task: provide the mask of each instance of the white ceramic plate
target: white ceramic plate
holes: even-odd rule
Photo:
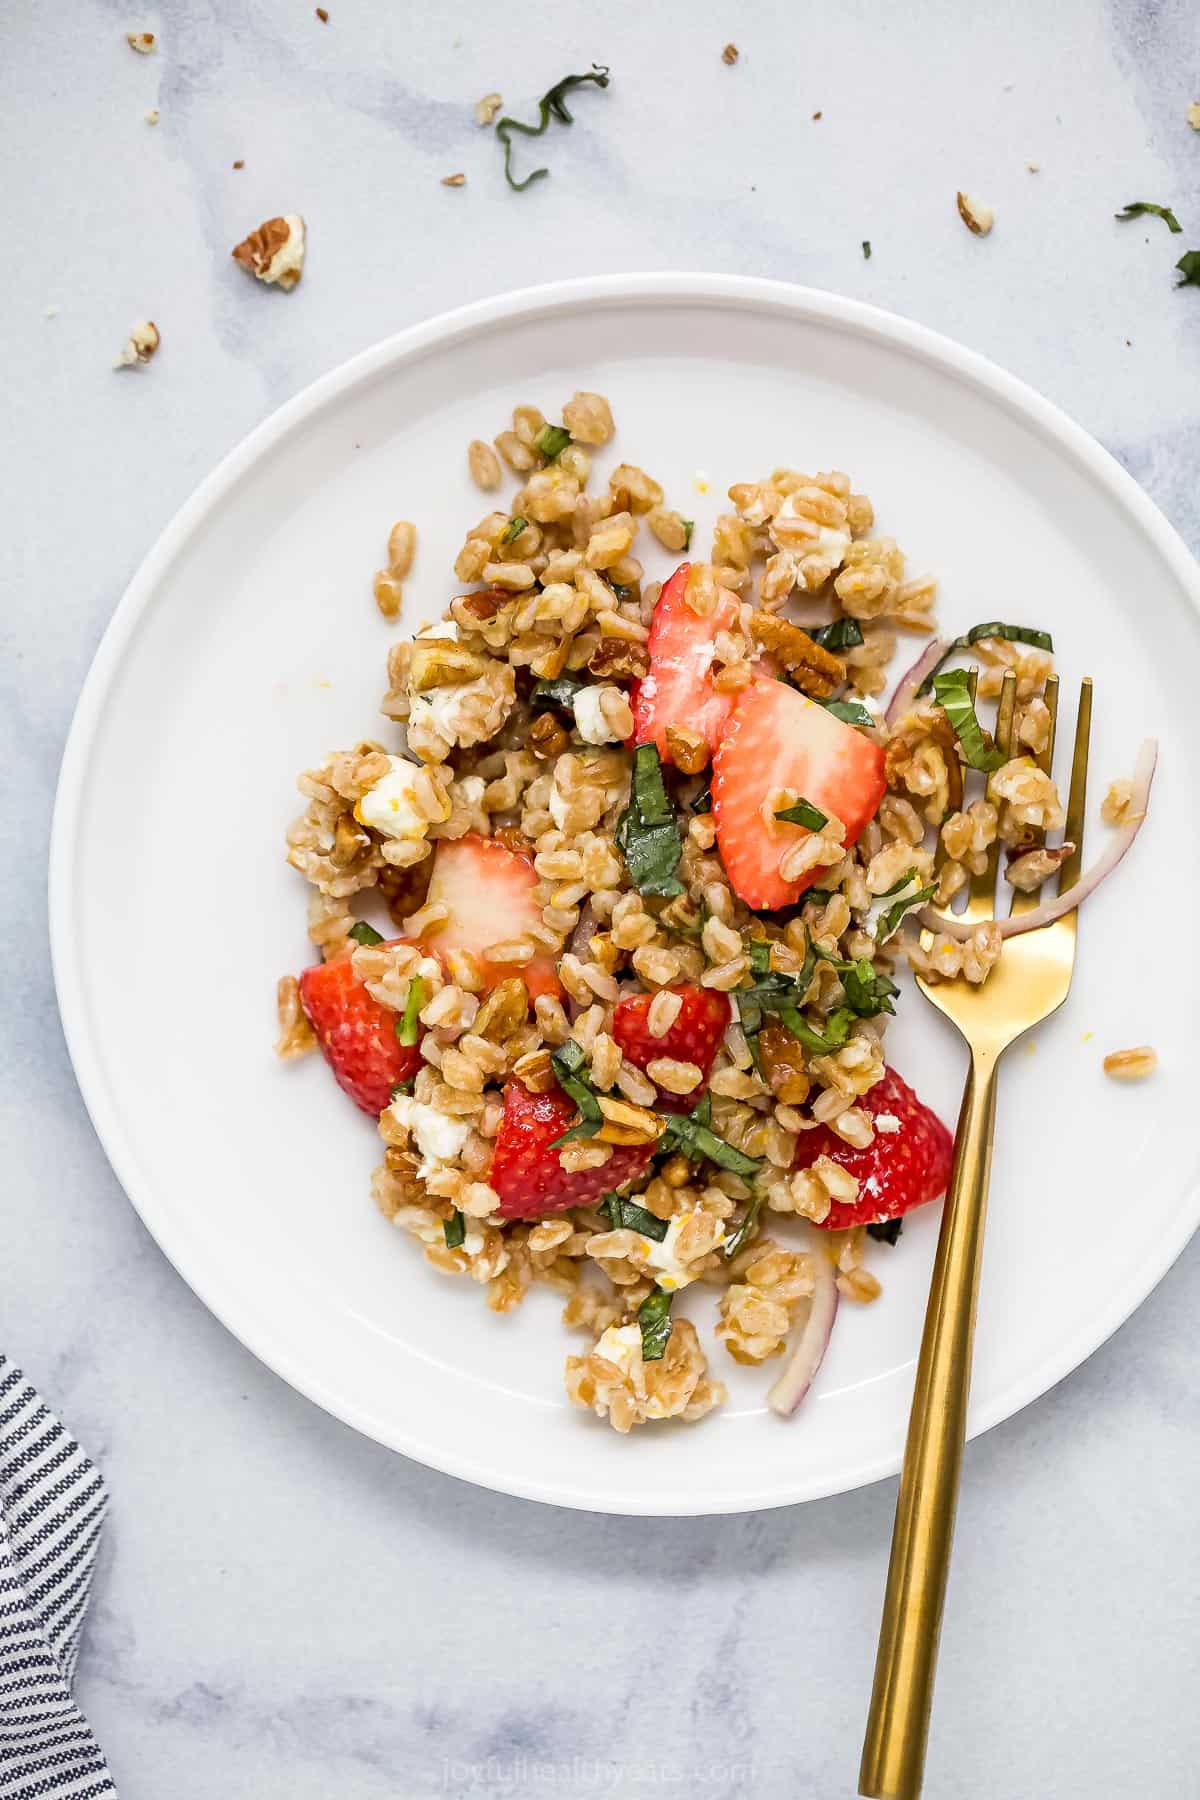
[[[439,613],[455,587],[449,569],[465,525],[485,509],[464,470],[467,440],[499,430],[515,401],[537,402],[550,417],[577,386],[612,397],[619,455],[650,468],[705,535],[728,484],[785,464],[850,470],[918,571],[937,572],[946,630],[996,616],[1053,628],[1069,693],[1082,672],[1096,676],[1095,799],[1151,730],[1163,741],[1153,815],[1123,872],[1085,911],[1074,992],[1061,1013],[1011,1056],[1003,1081],[970,1427],[984,1430],[1042,1393],[1096,1348],[1152,1289],[1198,1223],[1190,1041],[1200,999],[1192,909],[1200,878],[1189,770],[1200,766],[1198,569],[1134,482],[1080,429],[1009,375],[918,326],[830,295],[721,275],[603,277],[489,300],[401,334],[315,384],[255,432],[206,481],[153,549],[118,609],[84,688],[64,762],[53,839],[51,924],[59,999],[78,1078],[100,1137],[133,1203],[185,1279],[246,1346],[318,1403],[387,1445],[474,1482],[565,1506],[681,1515],[765,1507],[850,1489],[898,1468],[938,1209],[914,1216],[897,1248],[873,1253],[886,1292],[871,1308],[844,1307],[816,1390],[791,1423],[763,1410],[770,1371],[740,1372],[712,1345],[731,1402],[703,1424],[617,1434],[565,1403],[560,1299],[544,1291],[504,1319],[488,1312],[474,1284],[442,1278],[375,1212],[367,1188],[379,1141],[315,1059],[281,1068],[272,1055],[274,978],[306,962],[305,887],[282,858],[296,774],[331,749],[388,729],[376,713],[390,637],[371,603],[370,579],[395,516],[419,521],[421,549],[406,596],[405,629]],[[889,1037],[890,1058],[952,1120],[964,1064],[957,1040],[914,991]],[[1149,1040],[1160,1050],[1161,1072],[1147,1085],[1121,1089],[1100,1073],[1104,1051]]]

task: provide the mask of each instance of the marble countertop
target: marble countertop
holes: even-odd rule
[[[60,1033],[48,960],[44,884],[49,815],[59,757],[77,692],[100,633],[142,554],[209,466],[279,403],[361,346],[456,302],[534,280],[604,269],[704,266],[771,274],[863,297],[946,331],[1024,376],[1096,433],[1200,550],[1200,292],[1175,289],[1172,262],[1200,237],[1200,139],[1184,116],[1200,89],[1200,41],[1190,0],[1064,0],[981,10],[936,0],[796,12],[781,1],[610,9],[532,0],[520,9],[330,0],[327,25],[304,0],[170,0],[143,16],[97,0],[7,9],[0,72],[6,294],[0,726],[10,843],[0,877],[10,947],[2,1052],[5,1167],[0,1336],[105,1469],[114,1500],[78,1685],[126,1800],[212,1800],[232,1794],[307,1800],[620,1793],[828,1800],[853,1793],[894,1499],[894,1483],[772,1514],[678,1522],[594,1518],[503,1499],[405,1462],[328,1418],[254,1361],[201,1307],[148,1238],[110,1172],[78,1097]],[[1195,1366],[1200,1257],[1194,1245],[1130,1323],[1068,1381],[968,1449],[927,1788],[931,1800],[1133,1800],[1194,1792],[1200,1751]],[[548,145],[553,178],[521,197],[504,189],[495,142],[472,124],[472,102],[491,88],[520,103],[592,58],[612,63],[614,84]],[[229,247],[267,215],[305,213],[311,246],[303,286],[285,301],[256,288],[230,264]],[[134,320],[152,316],[164,345],[149,369],[114,374],[110,364]],[[1116,227],[1112,211],[1134,197],[1174,203],[1194,235],[1172,238],[1156,219]],[[992,237],[970,239],[953,212],[957,186],[996,206]],[[159,52],[135,57],[123,39],[131,26],[158,32]]]

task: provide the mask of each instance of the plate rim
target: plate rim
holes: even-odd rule
[[[380,340],[307,384],[243,437],[195,487],[142,559],[104,629],[76,701],[61,761],[52,815],[48,865],[48,913],[51,960],[59,1012],[75,1078],[97,1138],[129,1202],[173,1268],[212,1315],[261,1363],[322,1409],[386,1447],[436,1470],[498,1493],[599,1514],[681,1517],[764,1510],[852,1491],[898,1472],[899,1455],[868,1458],[833,1480],[804,1481],[802,1468],[787,1490],[685,1506],[671,1500],[657,1505],[624,1490],[592,1499],[566,1481],[511,1480],[475,1464],[470,1457],[431,1448],[377,1417],[372,1406],[331,1390],[320,1370],[301,1369],[267,1318],[228,1315],[225,1298],[213,1299],[208,1278],[187,1273],[187,1243],[178,1244],[169,1218],[159,1215],[151,1182],[141,1182],[137,1161],[107,1087],[89,1026],[73,911],[80,805],[95,738],[124,655],[167,570],[247,471],[298,425],[375,374],[507,322],[607,305],[714,304],[812,321],[891,346],[981,392],[1036,430],[1107,491],[1153,545],[1200,617],[1200,568],[1175,528],[1119,461],[1058,405],[990,359],[931,328],[882,308],[825,290],[759,277],[698,270],[591,275],[511,290],[444,311]],[[1040,1398],[1103,1345],[1160,1283],[1200,1225],[1200,1190],[1193,1181],[1180,1233],[1164,1237],[1108,1298],[1093,1328],[1077,1333],[1031,1377],[1000,1392],[970,1419],[968,1442]]]

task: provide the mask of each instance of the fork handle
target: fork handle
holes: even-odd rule
[[[917,1800],[920,1795],[965,1436],[978,1286],[987,1203],[995,1113],[998,1051],[973,1051],[958,1125],[953,1171],[945,1205],[930,1288],[901,1477],[872,1693],[860,1771],[859,1794],[885,1800]]]

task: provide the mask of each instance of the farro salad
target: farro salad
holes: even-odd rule
[[[564,1323],[586,1337],[565,1365],[567,1394],[623,1432],[645,1422],[701,1419],[726,1393],[677,1294],[700,1284],[716,1296],[715,1354],[750,1366],[785,1358],[767,1398],[776,1412],[794,1412],[818,1370],[840,1301],[873,1302],[881,1286],[866,1258],[897,1239],[905,1213],[942,1195],[951,1169],[952,1136],[884,1058],[900,957],[928,979],[987,980],[1007,935],[1067,909],[1120,859],[1145,815],[1154,752],[1105,799],[1111,847],[1071,895],[1015,919],[969,925],[951,905],[999,842],[1012,886],[1034,888],[1071,848],[1045,842],[1065,821],[1058,789],[1037,762],[1048,741],[1052,640],[1041,628],[987,620],[950,642],[933,637],[934,578],[909,574],[895,539],[876,534],[873,507],[844,474],[782,470],[732,486],[706,561],[692,560],[692,526],[644,469],[621,462],[598,487],[591,463],[615,432],[605,397],[578,392],[555,423],[523,405],[494,443],[469,446],[469,472],[488,491],[512,475],[518,490],[469,530],[453,567],[459,586],[441,622],[393,644],[387,656],[387,742],[360,741],[299,778],[307,807],[288,832],[288,861],[310,882],[309,933],[323,960],[279,983],[280,1055],[293,1059],[319,1046],[344,1092],[377,1121],[384,1151],[372,1185],[381,1213],[415,1237],[436,1269],[479,1281],[493,1311],[510,1312],[537,1281],[565,1294]],[[374,588],[380,613],[395,619],[417,544],[414,525],[399,521]],[[1016,679],[1010,756],[998,750],[975,708]],[[902,634],[926,641],[885,712],[878,705]],[[643,526],[655,550],[686,557],[664,582],[648,580],[638,553]],[[966,650],[979,672],[951,665]]]

